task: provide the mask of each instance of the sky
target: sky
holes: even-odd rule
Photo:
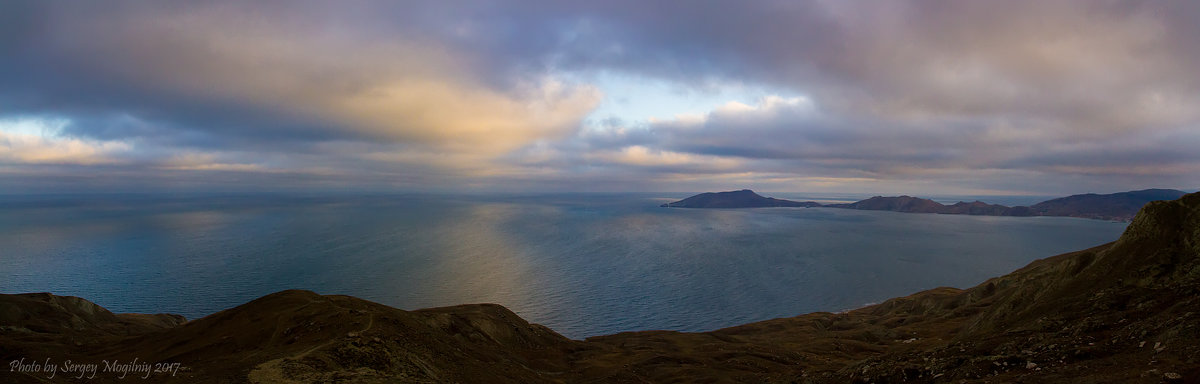
[[[749,188],[764,191],[1000,195],[1052,195],[1157,188],[1200,189],[1200,2],[1190,1],[594,1],[15,1],[0,2],[0,194],[165,191],[351,191],[460,192],[707,191]]]

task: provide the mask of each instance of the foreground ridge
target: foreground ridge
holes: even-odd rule
[[[83,299],[45,294],[0,295],[0,357],[6,361],[130,361],[136,358],[148,363],[177,363],[182,367],[175,374],[147,372],[150,382],[484,382],[519,383],[610,382],[1091,382],[1196,382],[1200,377],[1200,195],[1195,192],[1176,200],[1146,203],[1117,242],[1036,261],[1021,269],[968,289],[938,288],[844,313],[815,313],[748,324],[704,333],[646,331],[570,340],[543,326],[529,323],[499,305],[484,304],[406,311],[347,296],[321,295],[306,291],[282,291],[191,322],[172,315],[116,315]],[[0,370],[1,382],[44,382],[44,373]],[[99,372],[90,382],[124,382],[111,372]],[[66,381],[75,374],[62,371],[53,381]]]

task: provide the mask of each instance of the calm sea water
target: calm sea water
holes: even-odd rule
[[[525,318],[575,338],[625,331],[659,329],[698,331],[811,312],[844,310],[938,286],[968,287],[1023,266],[1030,261],[1115,240],[1126,224],[1071,218],[1024,218],[892,213],[821,208],[782,208],[723,210],[666,209],[656,205],[688,194],[576,195],[528,197],[336,196],[312,197],[286,196],[10,196],[0,198],[0,293],[44,291],[84,297],[117,312],[168,312],[198,318],[282,289],[308,289],[324,294],[347,294],[406,309],[484,302],[501,303]]]

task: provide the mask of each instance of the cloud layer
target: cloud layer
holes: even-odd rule
[[[884,4],[832,1],[652,3],[630,1],[402,2],[17,2],[0,4],[0,128],[0,184],[11,191],[171,188],[206,189],[525,190],[699,190],[749,187],[768,190],[934,193],[1067,193],[1155,187],[1195,188],[1200,178],[1200,42],[1200,5],[1188,2],[1048,1],[976,2],[897,1]],[[611,90],[588,80],[605,73],[715,95],[732,84],[773,90],[774,94],[751,100],[731,100],[708,111],[666,111],[652,120],[590,115],[603,101],[620,99],[637,86]]]

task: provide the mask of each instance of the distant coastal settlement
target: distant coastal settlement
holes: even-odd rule
[[[1048,200],[1029,206],[1019,206],[1011,207],[981,202],[960,202],[950,205],[945,205],[932,200],[910,196],[874,197],[852,203],[838,204],[822,204],[810,201],[800,202],[761,196],[748,188],[737,191],[701,193],[678,201],[662,204],[661,207],[682,208],[713,208],[820,207],[917,213],[958,214],[992,216],[1056,216],[1121,221],[1130,221],[1142,206],[1152,201],[1178,199],[1187,193],[1172,189],[1150,189],[1109,194],[1081,194]]]

